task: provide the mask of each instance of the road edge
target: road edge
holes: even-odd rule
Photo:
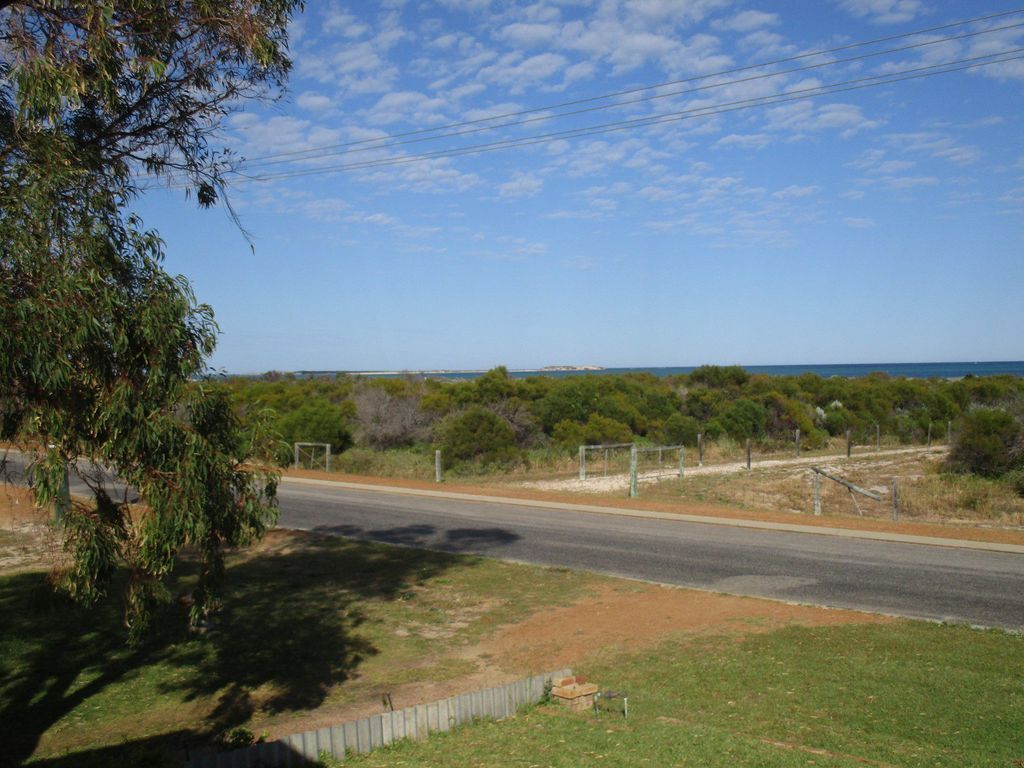
[[[738,518],[709,516],[542,500],[362,483],[321,479],[282,476],[281,484],[341,489],[400,496],[410,496],[467,502],[500,504],[524,507],[645,519],[652,519],[796,533],[812,534],[845,538],[989,551],[1024,555],[1024,545],[972,540],[822,526],[815,526]]]

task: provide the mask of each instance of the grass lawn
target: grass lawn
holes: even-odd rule
[[[315,711],[327,716],[362,702],[379,702],[382,692],[425,680],[433,684],[473,674],[478,661],[460,657],[456,651],[491,631],[548,605],[575,601],[602,578],[563,570],[511,565],[491,560],[354,542],[332,537],[274,531],[261,546],[230,558],[228,589],[215,631],[206,637],[189,637],[184,630],[184,609],[172,604],[161,614],[153,636],[141,649],[126,648],[118,603],[102,605],[93,614],[52,593],[38,569],[0,575],[0,719],[4,733],[0,764],[92,765],[135,765],[146,754],[205,745],[238,725],[273,736],[306,728],[303,718]],[[193,577],[186,570],[177,587],[187,589]]]
[[[225,606],[212,633],[198,638],[184,633],[184,610],[174,602],[159,614],[153,634],[142,648],[126,648],[116,600],[88,612],[53,594],[40,567],[50,551],[31,527],[9,528],[0,541],[0,766],[179,766],[182,751],[207,747],[237,726],[275,737],[381,711],[380,694],[393,691],[397,708],[568,665],[607,688],[628,689],[631,717],[572,715],[552,707],[535,708],[508,722],[481,724],[358,758],[358,764],[388,766],[763,765],[989,765],[1019,768],[1024,757],[1024,638],[1002,632],[884,620],[860,614],[666,588],[582,573],[276,530],[258,547],[231,556]],[[186,565],[175,589],[187,591],[194,577]]]
[[[586,665],[584,671],[603,688],[624,688],[630,693],[628,723],[615,713],[573,714],[556,707],[535,708],[507,722],[474,725],[418,743],[405,742],[345,764],[361,766],[490,766],[498,754],[502,766],[773,766],[1021,766],[1024,762],[1024,639],[1006,633],[907,621],[889,624],[782,629],[737,640],[734,636],[667,642],[648,652],[610,655]]]

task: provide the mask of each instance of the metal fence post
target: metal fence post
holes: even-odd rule
[[[635,499],[638,495],[637,447],[633,445],[630,450],[630,483],[629,496]]]
[[[326,451],[325,471],[330,473],[331,459],[331,447],[328,443]]]
[[[682,478],[684,477],[685,456],[685,447],[680,446],[679,453],[679,477]]]
[[[927,447],[931,447],[932,443],[932,424],[930,421],[928,425],[927,436]]]
[[[847,458],[851,458],[852,452],[851,429],[846,429],[847,454]]]
[[[820,477],[817,471],[814,471],[813,476],[813,512],[815,516],[821,516],[820,486]]]
[[[897,479],[895,476],[892,480],[892,520],[897,522],[899,515],[898,489],[897,486]]]
[[[952,445],[952,424],[951,420],[947,420],[947,445]]]
[[[880,425],[876,422],[876,451],[880,451]]]
[[[697,439],[698,455],[698,466],[703,466],[703,457],[704,453],[703,438],[703,433],[698,433]]]
[[[294,446],[294,468],[297,469],[299,468],[299,447],[297,443]]]
[[[752,458],[751,439],[747,437],[746,446],[746,467],[749,471],[751,468]]]
[[[795,431],[795,454],[798,459],[800,457],[801,447],[801,431],[798,427]]]
[[[584,481],[586,478],[586,468],[585,463],[586,461],[585,446],[580,444],[579,449],[578,463],[579,465],[579,477],[580,481]]]
[[[435,482],[440,483],[442,482],[442,453],[440,449],[436,449],[434,458],[435,460]]]

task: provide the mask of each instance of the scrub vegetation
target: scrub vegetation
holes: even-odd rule
[[[330,443],[338,456],[332,465],[340,471],[426,478],[433,472],[432,450],[442,449],[447,471],[464,476],[532,469],[534,473],[569,471],[580,444],[696,445],[699,433],[704,436],[706,455],[738,459],[748,438],[759,455],[791,450],[796,430],[800,430],[802,448],[809,452],[839,449],[848,431],[854,443],[875,445],[877,428],[884,446],[924,444],[931,433],[936,442],[945,441],[947,425],[951,423],[954,443],[946,471],[1000,479],[1024,491],[1024,380],[1012,376],[968,377],[959,380],[894,378],[880,372],[863,378],[825,378],[809,373],[798,376],[754,375],[739,367],[703,366],[689,374],[660,377],[649,374],[511,377],[502,366],[472,380],[451,381],[414,377],[372,379],[343,375],[309,378],[273,373],[257,377],[227,379],[225,383],[241,415],[271,411],[284,442],[311,441]],[[287,445],[281,445],[282,465],[292,455]]]

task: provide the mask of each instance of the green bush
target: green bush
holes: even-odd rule
[[[564,419],[555,425],[552,435],[552,439],[555,444],[570,451],[577,449],[578,446],[586,443],[586,431],[584,425],[569,419]]]
[[[588,419],[585,429],[586,440],[588,444],[599,444],[628,443],[633,441],[633,432],[627,424],[598,414],[594,414]]]
[[[988,477],[999,477],[1015,469],[1024,468],[1024,427],[1014,415],[1003,409],[985,407],[968,411],[962,418],[956,428],[948,464],[951,471],[972,473]]]
[[[677,412],[668,417],[662,428],[661,439],[665,445],[680,445],[695,446],[697,442],[697,437],[701,427],[695,418]]]
[[[484,465],[513,465],[523,461],[523,455],[517,446],[514,430],[505,420],[493,412],[481,406],[474,406],[463,412],[441,423],[438,428],[437,439],[446,464],[453,467],[470,462],[477,462]]]
[[[291,446],[296,442],[330,443],[332,453],[339,453],[348,449],[353,443],[350,425],[355,409],[350,400],[341,405],[337,405],[325,399],[317,399],[308,402],[286,415],[277,422],[277,429],[288,446],[283,460],[288,461],[291,454]]]
[[[768,418],[768,412],[763,406],[752,400],[745,398],[740,398],[716,419],[723,430],[732,437],[738,439],[754,437],[763,434]]]
[[[1019,468],[1008,472],[1005,478],[1018,495],[1024,497],[1024,468]]]
[[[633,441],[633,433],[628,425],[613,419],[594,413],[584,425],[567,419],[557,423],[552,436],[555,444],[571,452],[576,451],[581,444],[594,445],[620,443],[628,443]]]

